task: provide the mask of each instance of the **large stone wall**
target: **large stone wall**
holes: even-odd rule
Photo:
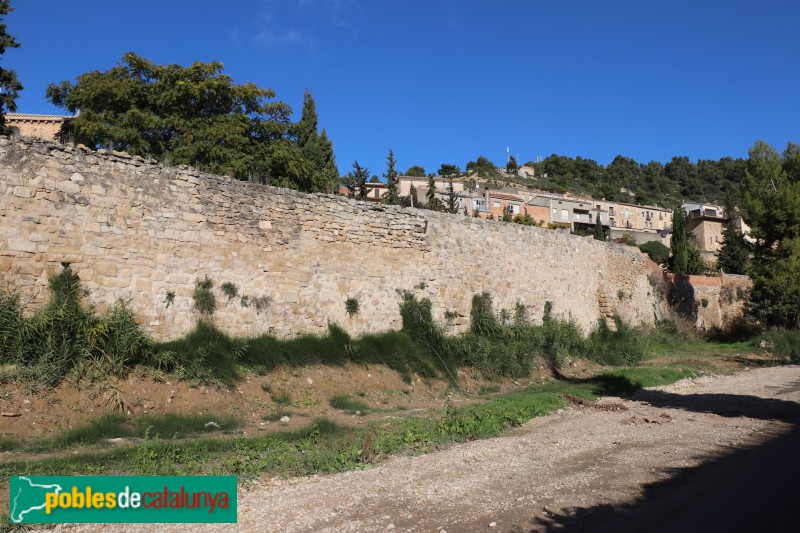
[[[187,332],[198,318],[192,297],[196,280],[208,276],[214,283],[219,307],[213,318],[220,327],[231,333],[251,335],[267,332],[283,335],[323,331],[333,321],[354,334],[400,327],[399,304],[403,290],[431,299],[435,318],[443,320],[448,310],[454,332],[466,328],[473,294],[491,292],[497,308],[513,309],[518,301],[529,307],[532,317],[540,317],[546,300],[554,303],[554,314],[572,318],[588,331],[601,314],[617,313],[630,322],[653,322],[654,299],[643,256],[624,247],[549,230],[424,211],[376,205],[328,195],[312,195],[209,176],[187,167],[170,168],[122,153],[97,152],[28,139],[16,142],[0,137],[0,277],[6,289],[18,290],[29,312],[47,301],[47,277],[69,262],[88,290],[88,299],[101,310],[121,299],[130,305],[143,327],[157,338],[174,338]],[[233,282],[252,304],[245,308],[238,297],[229,301],[218,288],[225,282]],[[349,318],[344,303],[349,296],[359,300],[360,312]],[[174,302],[168,306],[167,292],[175,292]],[[254,300],[270,303],[257,309]]]

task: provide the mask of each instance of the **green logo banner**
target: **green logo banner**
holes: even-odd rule
[[[232,476],[16,476],[10,478],[10,519],[12,523],[237,523],[237,478]]]

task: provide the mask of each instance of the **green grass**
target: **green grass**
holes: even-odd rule
[[[285,416],[290,417],[293,415],[293,412],[289,410],[278,410],[270,414],[263,416],[263,420],[269,422],[277,422]]]
[[[364,402],[357,400],[346,394],[338,394],[329,399],[329,403],[331,407],[352,415],[358,414],[363,416],[367,414],[369,408]]]
[[[39,440],[21,448],[30,451],[45,452],[73,447],[79,445],[90,445],[103,442],[111,438],[145,438],[159,436],[163,438],[181,439],[215,431],[229,431],[235,429],[241,425],[240,421],[228,415],[222,417],[193,415],[165,414],[166,415],[142,417],[132,421],[122,415],[105,415],[83,426],[68,430],[50,439]],[[218,427],[206,424],[213,421]]]
[[[173,438],[169,433],[147,433],[145,442],[117,449],[27,461],[8,462],[0,465],[0,476],[28,474],[33,475],[125,474],[132,475],[232,475],[253,476],[267,473],[292,476],[334,472],[363,467],[389,454],[428,452],[444,444],[501,435],[509,429],[521,425],[533,417],[547,414],[566,406],[565,394],[591,400],[608,394],[629,394],[642,385],[661,385],[696,374],[689,368],[623,368],[583,380],[557,381],[493,397],[485,402],[457,408],[449,405],[445,411],[426,416],[409,417],[391,422],[375,422],[359,428],[342,427],[327,419],[318,419],[299,431],[276,433],[267,436],[182,440]]]

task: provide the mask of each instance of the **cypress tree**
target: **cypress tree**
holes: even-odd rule
[[[740,230],[739,223],[740,217],[736,213],[732,206],[726,206],[726,213],[728,216],[723,229],[723,243],[718,255],[717,263],[717,267],[727,274],[745,274],[749,257],[749,249]]]
[[[605,241],[605,233],[601,221],[600,214],[598,213],[595,226],[594,233],[594,240]]]
[[[300,121],[296,124],[296,131],[297,143],[304,158],[312,164],[314,169],[311,192],[334,192],[335,185],[339,180],[339,172],[335,160],[332,143],[328,138],[325,129],[318,135],[318,117],[315,102],[310,92],[306,90],[304,94],[303,108]]]
[[[676,274],[686,274],[688,270],[688,252],[687,245],[686,216],[681,207],[676,207],[673,212],[673,225],[671,241],[671,248],[670,267],[672,272]]]
[[[387,172],[383,175],[387,181],[388,190],[386,202],[391,205],[395,205],[399,203],[398,182],[398,173],[395,168],[396,161],[394,158],[393,152],[390,148],[387,157]]]

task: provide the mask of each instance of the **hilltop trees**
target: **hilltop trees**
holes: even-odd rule
[[[0,133],[7,133],[5,123],[4,115],[6,111],[16,111],[16,101],[19,91],[23,89],[22,83],[20,83],[14,70],[7,69],[0,67]],[[5,24],[0,23],[0,56],[2,56],[8,48],[17,48],[20,46],[14,37],[7,33]],[[0,0],[0,21],[6,15],[14,9],[10,7],[10,0]]]
[[[94,71],[78,76],[76,83],[69,81],[49,85],[45,94],[52,103],[73,112],[80,110],[79,116],[64,123],[61,131],[74,135],[76,141],[94,147],[106,147],[177,164],[188,164],[213,173],[229,175],[239,179],[269,182],[308,191],[332,191],[339,178],[331,143],[324,131],[318,136],[315,104],[309,92],[305,93],[302,117],[297,125],[290,124],[291,109],[286,103],[272,100],[276,92],[251,83],[235,84],[230,76],[223,74],[223,64],[195,62],[189,68],[178,65],[158,65],[133,53],[126,53],[120,64],[104,72]]]
[[[800,328],[800,146],[790,142],[781,157],[771,145],[759,140],[749,151],[750,158],[746,170],[743,205],[744,219],[751,227],[751,235],[755,240],[753,260],[750,267],[750,273],[754,284],[748,304],[748,312],[765,327]]]
[[[406,173],[407,176],[416,177],[425,177],[426,173],[424,168],[418,165],[414,165],[407,170]]]

